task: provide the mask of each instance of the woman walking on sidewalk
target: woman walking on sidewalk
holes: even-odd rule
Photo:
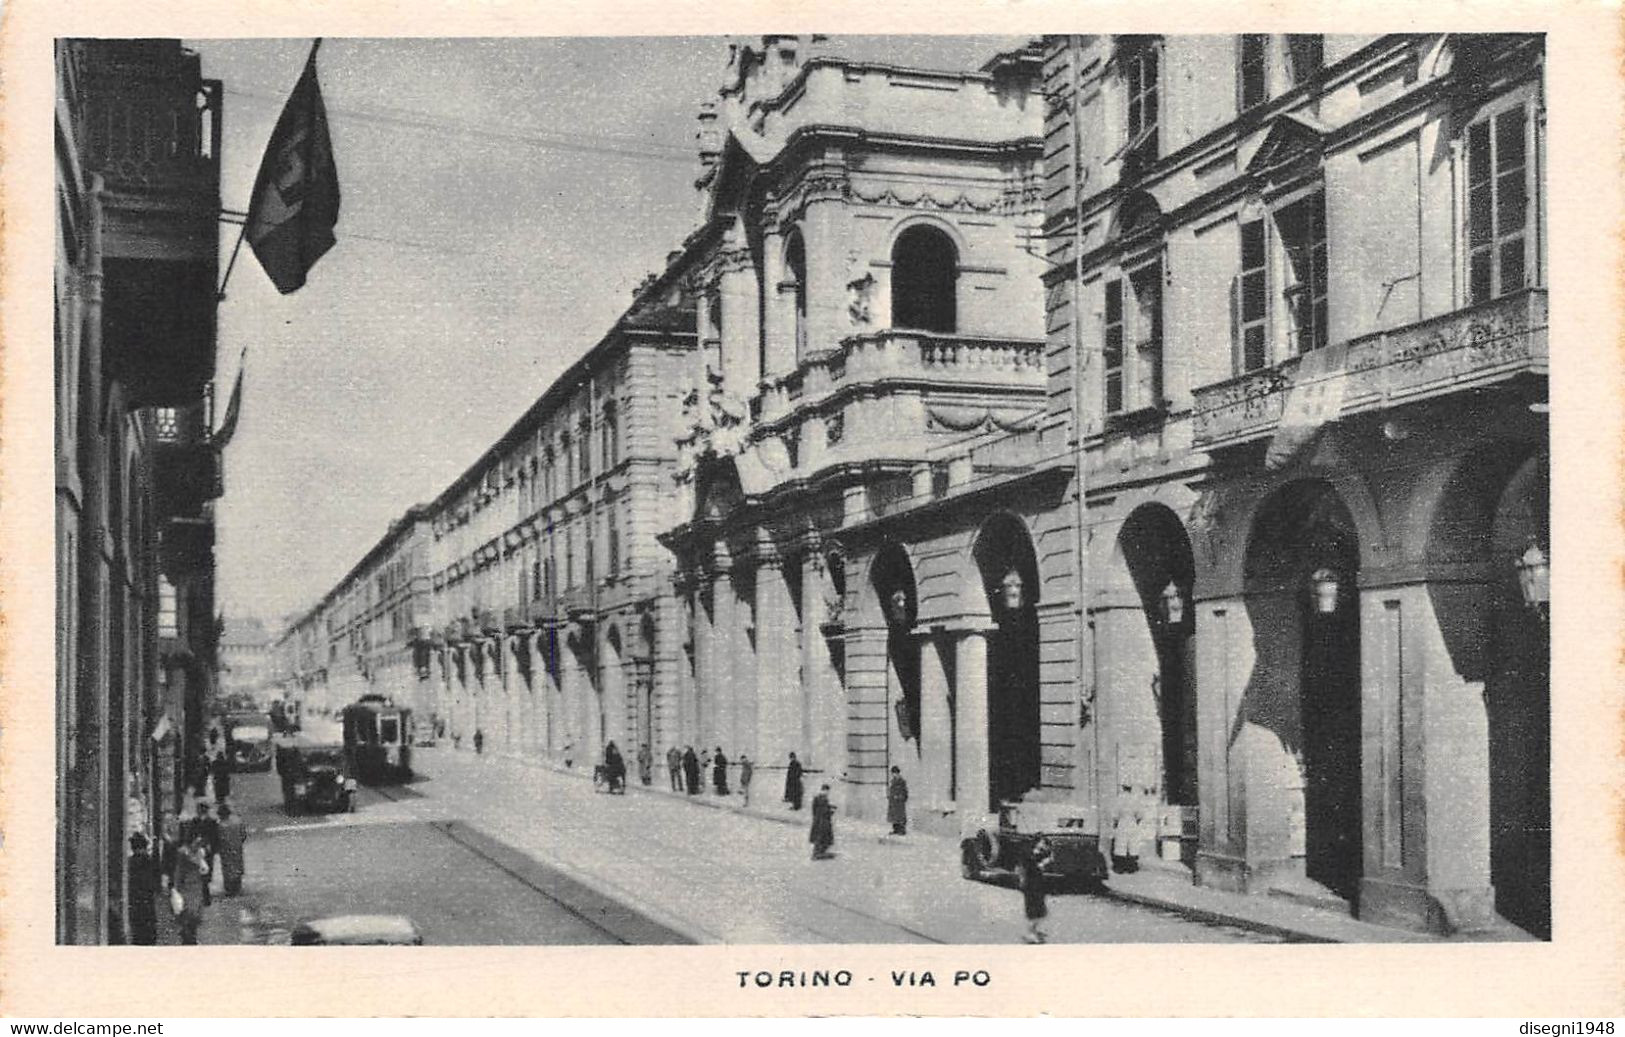
[[[690,744],[686,749],[683,755],[683,766],[687,795],[696,795],[702,790],[701,781],[701,761]]]

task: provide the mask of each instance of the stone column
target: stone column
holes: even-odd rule
[[[988,625],[956,629],[954,688],[957,730],[955,766],[958,815],[962,824],[988,812],[990,800],[988,726]]]
[[[583,691],[584,676],[575,649],[569,644],[569,627],[561,626],[557,633],[557,649],[559,660],[560,710],[554,724],[555,749],[577,763],[586,758],[582,755],[585,748],[584,736],[580,729],[580,701]]]
[[[764,235],[762,245],[766,278],[763,287],[763,312],[765,320],[762,330],[764,365],[760,377],[765,381],[791,373],[797,366],[795,326],[796,322],[795,303],[796,291],[784,262],[784,235],[776,230]]]
[[[833,349],[853,331],[847,303],[847,282],[850,276],[844,261],[851,235],[845,225],[847,177],[841,155],[828,156],[807,174],[808,203],[801,223],[806,255],[807,281],[807,348],[811,351]]]
[[[761,560],[756,571],[757,656],[756,661],[757,728],[751,757],[759,761],[787,760],[787,753],[802,746],[802,725],[798,649],[795,637],[795,608],[780,558],[776,554]]]
[[[1092,610],[1096,631],[1096,722],[1101,724],[1101,768],[1106,772],[1100,798],[1102,832],[1109,831],[1121,807],[1143,806],[1141,789],[1161,789],[1161,725],[1154,682],[1160,680],[1160,663],[1143,606],[1132,590],[1096,599],[1109,602]],[[1144,847],[1142,853],[1149,854],[1152,848]]]
[[[847,809],[854,817],[874,819],[884,818],[891,705],[888,696],[887,630],[880,627],[848,630],[845,635],[847,671],[846,693],[848,722],[845,772]]]
[[[1462,647],[1477,640],[1450,634],[1481,630],[1496,592],[1484,583],[1467,582],[1435,585],[1419,583],[1361,590],[1363,842],[1364,863],[1359,901],[1361,917],[1385,923],[1445,932],[1482,927],[1494,918],[1494,893],[1491,882],[1489,718],[1485,702],[1484,658]]]
[[[827,770],[837,769],[845,736],[844,690],[832,664],[831,645],[821,626],[828,618],[825,598],[830,578],[816,545],[810,545],[802,557],[801,719],[802,734],[797,751],[805,767]]]
[[[718,290],[721,301],[721,346],[724,389],[742,400],[748,400],[756,394],[761,377],[761,300],[755,265],[741,228],[730,232],[718,256]]]
[[[918,780],[911,783],[911,792],[924,810],[940,814],[954,809],[954,773],[955,753],[953,684],[954,646],[946,636],[934,636],[924,631],[921,646],[921,705]]]
[[[737,702],[740,693],[735,668],[744,649],[740,646],[744,639],[736,594],[733,583],[731,565],[724,563],[717,570],[713,584],[712,637],[706,691],[711,707],[710,728],[702,732],[705,746],[714,749],[723,742],[733,740],[738,713]]]
[[[714,616],[716,588],[710,574],[702,574],[692,592],[693,608],[695,664],[690,698],[685,711],[683,730],[684,745],[698,748],[704,744],[711,729],[715,698],[713,664],[717,653]]]

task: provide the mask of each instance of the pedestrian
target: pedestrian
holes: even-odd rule
[[[682,773],[683,765],[683,753],[674,745],[668,749],[666,757],[669,774],[671,791],[681,792],[684,788]]]
[[[833,825],[834,806],[829,801],[830,786],[824,783],[812,803],[812,822],[809,840],[812,845],[812,860],[826,859],[831,856],[829,852],[835,841]]]
[[[653,759],[651,750],[647,743],[641,743],[638,751],[637,758],[639,771],[640,783],[647,788],[652,782],[652,773]]]
[[[192,792],[195,798],[204,798],[207,794],[207,787],[211,771],[209,755],[201,748],[192,755],[189,770],[189,775]]]
[[[691,745],[685,748],[683,756],[683,766],[687,793],[692,796],[698,794],[701,790],[701,762]]]
[[[893,835],[906,835],[907,816],[908,786],[898,766],[891,766],[887,793],[888,804],[887,817]]]
[[[230,756],[223,748],[216,751],[211,762],[211,772],[214,790],[214,797],[217,802],[222,802],[229,797],[232,772],[232,766]]]
[[[201,836],[194,835],[178,852],[175,872],[171,877],[171,905],[175,912],[180,934],[180,942],[184,945],[196,945],[204,907],[208,905],[206,869],[208,854]]]
[[[212,880],[214,872],[214,859],[218,853],[219,837],[219,824],[210,814],[210,804],[205,800],[199,800],[196,805],[196,812],[188,830],[183,830],[183,842],[201,841],[204,854],[202,863],[204,879],[201,895],[204,906],[208,906],[212,899]]]
[[[219,851],[224,893],[228,896],[235,896],[240,890],[245,869],[244,850],[246,839],[246,828],[241,818],[237,816],[228,804],[222,803],[219,807]]]
[[[473,742],[476,753],[480,755],[483,751],[484,737],[482,729],[476,728],[473,737]]]
[[[700,770],[702,782],[710,780],[713,773],[712,760],[712,755],[709,749],[703,749],[700,753]],[[703,783],[701,790],[703,792]]]
[[[803,768],[793,751],[789,755],[784,796],[784,801],[790,804],[792,809],[798,811],[802,808],[803,798]]]
[[[129,939],[133,945],[153,945],[157,944],[156,896],[159,891],[159,875],[156,863],[149,854],[147,836],[137,831],[129,837],[130,854],[127,864],[129,880]]]
[[[729,792],[727,777],[728,760],[719,745],[713,758],[713,778],[715,793],[720,796],[727,796]]]
[[[610,793],[624,792],[626,771],[624,759],[612,739],[607,744],[604,751],[605,775]]]
[[[1047,936],[1040,926],[1047,913],[1045,868],[1049,867],[1053,858],[1049,841],[1040,838],[1019,864],[1018,880],[1023,896],[1025,915],[1029,926],[1025,942],[1038,944],[1046,942]]]
[[[567,769],[573,769],[573,739],[567,739],[563,747],[563,756],[565,765]]]
[[[750,788],[754,767],[748,756],[742,753],[739,760],[739,780],[740,788],[743,799],[743,806],[749,808]]]

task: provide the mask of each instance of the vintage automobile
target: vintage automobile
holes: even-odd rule
[[[312,812],[351,812],[356,808],[356,781],[347,774],[344,749],[340,746],[316,745],[279,746],[276,752],[277,770],[281,781],[285,811],[291,814],[301,810]]]
[[[289,941],[292,946],[347,945],[388,945],[415,946],[423,944],[423,938],[412,921],[404,916],[388,915],[342,915],[302,922],[292,930]]]
[[[1004,802],[996,815],[990,814],[977,818],[961,832],[961,873],[966,879],[981,880],[1020,875],[1019,864],[1030,855],[1041,840],[1047,844],[1048,862],[1041,873],[1052,882],[1088,887],[1102,883],[1108,876],[1108,863],[1101,851],[1098,817],[1093,806],[1048,799],[1038,793],[1031,793],[1021,800]]]
[[[273,741],[268,712],[240,712],[228,714],[222,719],[221,726],[224,730],[229,757],[234,771],[239,772],[271,770]]]

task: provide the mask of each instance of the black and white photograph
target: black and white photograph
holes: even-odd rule
[[[1067,961],[1067,945],[1394,945],[1421,956],[1562,940],[1554,919],[1554,514],[1548,314],[1571,284],[1551,285],[1550,52],[1546,31],[1206,32],[1164,31],[1012,31],[966,35],[840,33],[520,36],[57,36],[53,38],[54,539],[54,680],[54,767],[34,806],[55,814],[54,873],[38,889],[42,944],[268,948],[315,945],[579,949],[733,947],[693,981],[767,998],[781,988],[920,985],[904,948],[854,968],[842,947],[961,947],[967,968],[925,974],[968,989]],[[1619,860],[1617,803],[1600,788],[1567,851]],[[1606,523],[1594,560],[1613,572],[1619,531]],[[1593,461],[1614,479],[1613,441]]]

